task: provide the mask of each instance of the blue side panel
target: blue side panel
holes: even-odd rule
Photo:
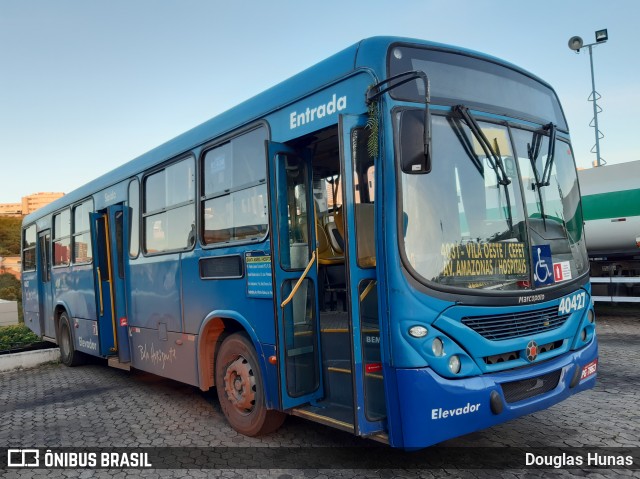
[[[71,317],[96,320],[96,307],[94,285],[94,276],[92,263],[84,265],[75,265],[54,270],[56,278],[54,284],[56,301],[65,303],[69,309],[68,312]]]
[[[130,327],[131,363],[134,368],[138,369],[196,386],[198,382],[196,362],[196,335],[168,332],[164,337],[159,331],[134,327]]]
[[[272,140],[282,142],[301,136],[338,123],[339,114],[353,114],[366,112],[367,108],[364,93],[375,81],[370,72],[356,75],[346,80],[323,89],[317,93],[309,96],[278,111],[268,117],[272,132]]]
[[[265,241],[256,244],[204,250],[195,250],[191,252],[183,253],[181,262],[182,274],[182,292],[184,304],[189,306],[185,308],[185,332],[198,335],[203,321],[212,311],[221,310],[234,311],[238,316],[244,318],[254,331],[255,337],[260,343],[275,344],[275,323],[272,297],[247,297],[247,281],[245,261],[245,251],[270,251],[270,241]],[[241,263],[241,277],[201,278],[200,260],[220,257],[235,256]]]
[[[40,311],[38,293],[39,286],[38,283],[38,273],[35,271],[31,272],[22,272],[22,300],[24,320],[25,325],[36,334],[41,337],[44,332],[40,323]]]
[[[390,442],[392,446],[408,448],[422,448],[455,437],[492,426],[551,406],[574,394],[594,386],[596,375],[589,376],[572,389],[569,385],[577,368],[581,369],[597,358],[597,342],[593,339],[588,346],[574,354],[567,354],[537,365],[511,371],[463,379],[451,380],[440,377],[429,368],[396,370],[398,391],[411,391],[411,394],[403,394],[398,404],[401,421],[400,428],[390,429]],[[558,385],[549,392],[510,404],[506,403],[501,385],[503,383],[538,377],[556,371],[561,371]],[[490,404],[490,393],[495,390],[503,401],[504,409],[500,414],[493,414]],[[385,382],[389,378],[385,371]]]
[[[79,351],[95,356],[99,355],[98,348],[99,343],[98,330],[98,325],[97,321],[77,318],[73,318],[72,323],[72,328],[74,328],[74,338],[75,348]]]
[[[40,317],[39,312],[27,311],[23,311],[24,324],[32,331],[38,336],[42,336],[43,332],[40,323]]]
[[[38,275],[36,271],[31,272],[22,272],[22,284],[23,294],[22,301],[24,312],[33,312],[37,313],[39,311],[38,292]]]
[[[262,344],[263,358],[261,358],[263,373],[265,392],[265,400],[267,408],[279,408],[278,375],[278,371],[277,366],[269,363],[268,358],[276,355],[276,347],[272,344]]]
[[[136,260],[130,262],[130,282],[132,302],[130,312],[129,325],[144,328],[158,329],[160,323],[166,326],[167,331],[182,332],[180,284],[181,283],[179,253],[144,258],[142,255]]]

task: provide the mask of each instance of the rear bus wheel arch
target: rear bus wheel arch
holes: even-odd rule
[[[203,321],[197,337],[198,344],[197,351],[198,372],[199,386],[202,391],[206,391],[215,386],[215,375],[214,370],[217,353],[225,337],[236,332],[243,332],[251,341],[259,359],[264,357],[264,353],[255,333],[246,319],[234,311],[222,310],[217,310],[208,314]],[[266,365],[261,363],[262,373],[267,373],[264,369]]]
[[[264,377],[256,351],[250,337],[243,331],[223,335],[221,344],[216,353],[215,364],[215,376],[216,390],[222,411],[230,425],[241,434],[248,436],[257,436],[267,434],[279,428],[286,418],[286,414],[280,411],[267,408],[266,403]]]

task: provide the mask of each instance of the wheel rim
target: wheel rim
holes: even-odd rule
[[[255,392],[256,390],[254,373],[251,365],[244,356],[240,356],[228,365],[225,372],[224,381],[224,385],[226,396],[229,401],[238,412],[244,415],[248,415],[253,411],[255,404]]]

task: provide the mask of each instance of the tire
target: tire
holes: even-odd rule
[[[264,385],[258,359],[252,344],[244,333],[235,333],[228,336],[222,343],[216,357],[215,368],[216,389],[221,408],[229,424],[238,432],[247,436],[257,436],[267,434],[276,430],[284,421],[287,415],[279,411],[267,409],[265,404]]]
[[[58,343],[60,350],[61,362],[67,366],[72,367],[77,366],[83,363],[83,353],[76,351],[74,345],[71,333],[70,321],[66,312],[62,312],[59,319],[58,336]]]

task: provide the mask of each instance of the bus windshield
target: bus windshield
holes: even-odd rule
[[[539,178],[547,165],[548,137],[543,134],[480,121],[476,122],[495,152],[495,160],[489,157],[472,130],[457,115],[433,116],[433,165],[430,174],[401,174],[402,222],[405,260],[414,272],[426,281],[459,288],[494,290],[521,290],[538,289],[576,278],[587,270],[587,258],[582,232],[580,201],[573,158],[568,144],[558,140],[548,186],[537,185],[533,171],[535,166]],[[535,133],[543,138],[538,159],[530,160],[528,152]],[[396,135],[402,135],[403,115],[415,115],[418,110],[404,110],[396,114]],[[403,146],[398,143],[401,157]]]

